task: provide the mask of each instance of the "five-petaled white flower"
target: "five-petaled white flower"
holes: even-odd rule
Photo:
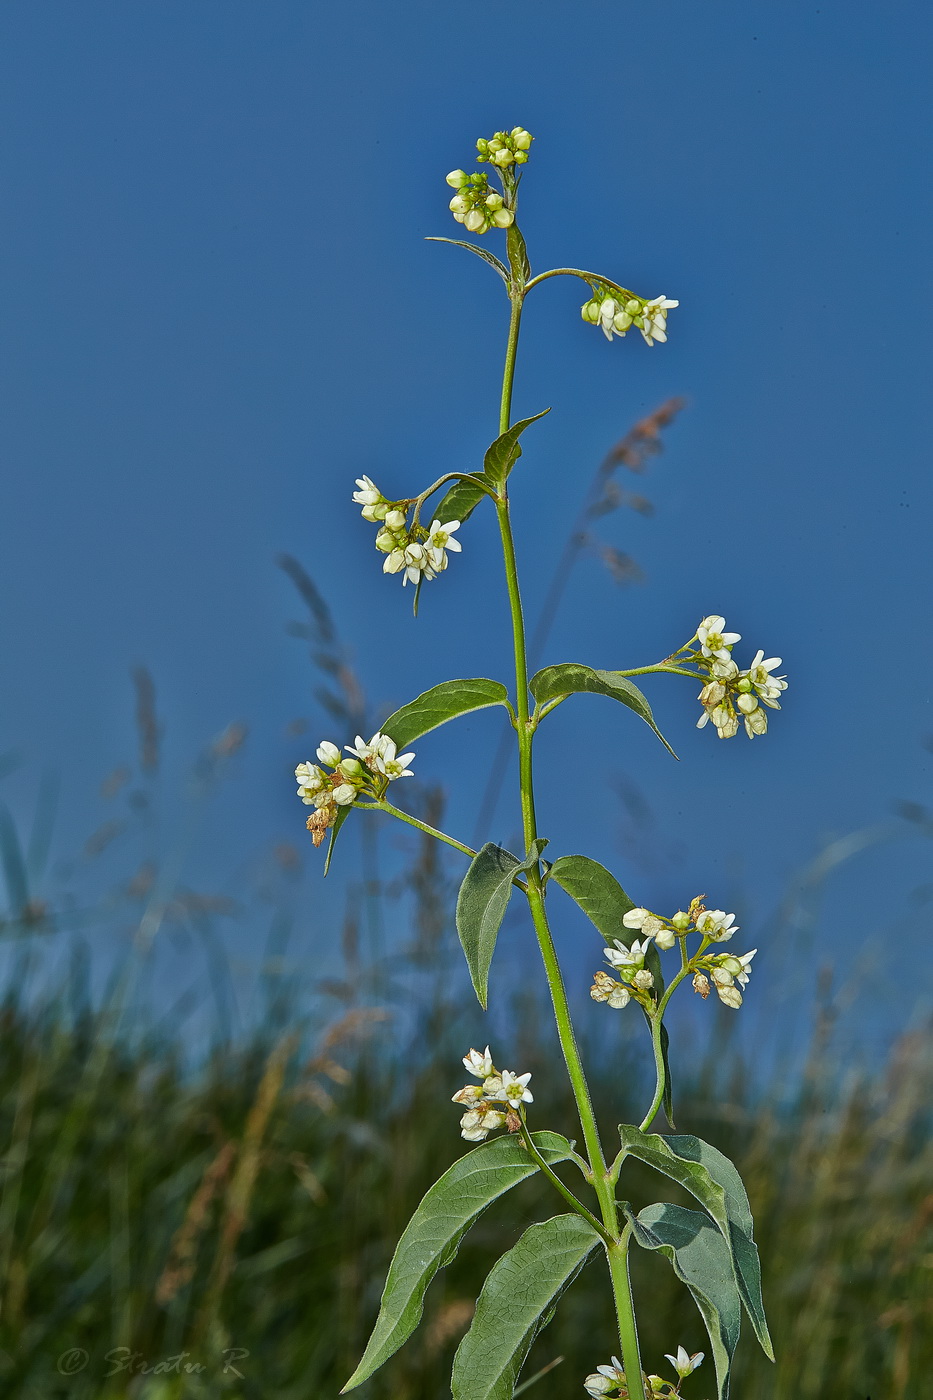
[[[317,766],[307,762],[298,764],[295,770],[295,776],[299,785],[297,794],[306,805],[313,805],[316,796],[325,785],[325,776]]]
[[[738,931],[739,926],[735,924],[735,914],[727,914],[721,910],[706,910],[697,918],[696,925],[697,931],[714,941],[727,941]]]
[[[668,299],[662,295],[645,303],[642,312],[644,323],[641,333],[646,342],[650,347],[656,341],[663,343],[667,341],[666,326],[667,309],[679,307],[679,301]]]
[[[379,503],[383,498],[381,493],[370,478],[365,475],[355,480],[358,490],[351,496],[354,502],[363,506],[370,506]]]
[[[758,650],[748,670],[742,673],[748,680],[762,702],[772,708],[779,709],[778,697],[787,687],[786,677],[773,676],[769,674],[782,664],[782,658],[776,657],[765,660],[763,650]]]
[[[742,638],[740,634],[725,631],[725,618],[720,615],[709,615],[703,619],[697,629],[697,637],[700,642],[702,655],[707,658],[715,658],[724,662],[731,660],[730,648]]]
[[[461,552],[462,547],[459,541],[451,537],[460,527],[461,523],[458,519],[442,523],[436,519],[431,524],[429,535],[423,544],[431,567],[436,573],[445,570],[448,563],[446,551]]]
[[[584,1387],[589,1395],[596,1398],[605,1396],[623,1384],[625,1379],[623,1365],[617,1357],[613,1356],[611,1365],[598,1367],[596,1372],[586,1377]]]
[[[481,1055],[476,1049],[471,1048],[467,1055],[463,1057],[463,1063],[467,1071],[478,1078],[484,1079],[495,1073],[489,1045],[485,1050]]]
[[[388,735],[375,735],[372,743],[377,746],[375,760],[378,770],[386,776],[390,782],[402,777],[412,775],[412,770],[406,766],[415,756],[414,752],[403,753],[397,756],[397,745]]]
[[[619,940],[614,940],[614,948],[604,948],[604,955],[612,967],[639,968],[644,965],[645,955],[649,946],[649,939],[643,941],[634,940],[628,948]]]
[[[323,741],[318,747],[316,753],[319,762],[334,767],[340,762],[341,755],[338,747],[334,744],[328,741]]]
[[[522,1102],[533,1102],[533,1095],[526,1087],[531,1077],[531,1072],[516,1076],[512,1072],[505,1070],[501,1074],[502,1095],[514,1109]]]
[[[669,1361],[679,1376],[683,1378],[689,1375],[698,1368],[704,1359],[704,1353],[697,1353],[690,1355],[683,1346],[679,1344],[676,1356],[669,1354],[665,1354],[665,1358]]]

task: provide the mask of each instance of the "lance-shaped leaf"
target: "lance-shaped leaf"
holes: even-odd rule
[[[489,971],[498,933],[512,892],[512,881],[519,872],[526,870],[540,858],[540,852],[548,841],[539,839],[534,842],[534,850],[525,861],[493,843],[485,844],[471,862],[459,891],[456,909],[456,925],[477,997],[485,1011],[487,1005]]]
[[[436,1273],[453,1261],[464,1235],[492,1202],[539,1170],[518,1138],[510,1135],[484,1143],[457,1160],[426,1193],[401,1237],[391,1263],[377,1320],[361,1361],[341,1393],[345,1393],[359,1386],[399,1349],[417,1328],[423,1312],[425,1294]],[[559,1134],[545,1131],[532,1134],[533,1143],[550,1166],[568,1159],[574,1145]]]
[[[729,1248],[736,1285],[759,1341],[766,1355],[773,1360],[773,1351],[763,1307],[759,1258],[753,1238],[753,1221],[744,1185],[734,1164],[713,1146],[690,1134],[674,1135],[647,1134],[630,1125],[621,1125],[620,1132],[622,1144],[626,1151],[681,1185],[699,1200],[718,1226]]]
[[[547,409],[531,417],[521,420],[513,425],[496,439],[486,451],[484,459],[484,473],[490,484],[498,490],[504,483],[521,454],[519,439],[528,426],[546,415],[551,409]]]
[[[616,672],[595,669],[578,663],[563,663],[544,668],[536,673],[530,681],[530,689],[536,701],[541,704],[575,693],[591,693],[603,695],[616,700],[630,708],[646,722],[673,756],[678,756],[656,726],[649,703],[643,693],[627,678]]]
[[[338,807],[334,823],[330,829],[330,837],[322,875],[327,875],[339,833],[342,826],[352,809],[350,805]]]
[[[547,880],[555,880],[579,906],[606,941],[619,938],[629,946],[635,934],[623,927],[622,918],[635,906],[615,877],[597,861],[582,855],[560,856],[550,867]]]
[[[600,1241],[596,1231],[577,1214],[566,1214],[531,1226],[491,1270],[479,1297],[474,1318],[455,1355],[451,1380],[453,1400],[511,1400],[519,1373],[536,1336],[550,1320],[559,1299]]]
[[[508,269],[496,256],[487,249],[466,241],[437,236],[428,236],[424,241],[436,241],[462,247],[472,252],[493,267],[503,279],[509,288],[511,280]]]
[[[444,723],[463,714],[494,705],[508,705],[507,689],[499,682],[487,679],[464,679],[445,682],[431,688],[392,714],[381,726],[381,732],[390,736],[399,748],[403,748]]]
[[[669,1259],[677,1275],[688,1287],[703,1318],[709,1338],[717,1379],[717,1400],[728,1400],[731,1364],[740,1334],[742,1307],[734,1279],[729,1248],[719,1231],[705,1214],[668,1203],[660,1203],[644,1208],[637,1217],[626,1211],[635,1239],[644,1248],[659,1251]]]
[[[525,241],[517,225],[513,223],[508,228],[506,238],[508,256],[514,280],[521,288],[531,276],[531,268],[527,253]]]

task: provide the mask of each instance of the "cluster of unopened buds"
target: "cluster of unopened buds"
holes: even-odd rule
[[[593,297],[581,307],[581,315],[588,323],[599,325],[610,342],[615,334],[622,338],[633,325],[640,331],[646,343],[650,346],[656,341],[663,343],[667,341],[666,324],[668,310],[679,306],[679,302],[662,296],[649,300],[638,297],[623,289],[599,284],[593,288]]]
[[[747,985],[751,974],[751,963],[758,949],[739,956],[706,952],[710,944],[728,941],[738,930],[734,915],[718,909],[708,910],[703,903],[703,895],[691,901],[688,911],[678,911],[670,920],[641,907],[632,908],[622,917],[623,926],[642,934],[629,945],[621,940],[613,940],[614,947],[604,949],[604,954],[615,975],[596,971],[590,993],[592,999],[618,1009],[635,1000],[650,1012],[654,1007],[654,976],[644,963],[652,940],[658,949],[667,951],[693,933],[703,940],[694,956],[686,960],[686,970],[693,974],[693,987],[705,1000],[713,986],[724,1004],[736,1010],[743,1004],[740,988]]]
[[[680,1385],[683,1379],[697,1369],[704,1359],[704,1353],[700,1352],[690,1355],[681,1344],[674,1355],[665,1353],[665,1359],[670,1362],[678,1377],[673,1383],[657,1375],[642,1375],[646,1393],[653,1397],[675,1397],[680,1395]],[[584,1387],[588,1395],[595,1398],[607,1397],[628,1400],[629,1392],[625,1383],[624,1368],[617,1357],[612,1357],[611,1364],[598,1367],[596,1372],[586,1377]]]
[[[513,204],[517,180],[514,168],[527,162],[532,136],[523,128],[517,127],[508,132],[498,132],[491,138],[477,140],[478,162],[487,162],[496,167],[503,184],[503,194],[491,188],[485,172],[468,173],[461,169],[451,171],[446,178],[446,183],[456,191],[449,204],[453,217],[471,233],[482,234],[491,228],[508,229],[514,222]]]
[[[398,755],[396,743],[387,735],[376,733],[367,744],[358,734],[355,746],[345,746],[351,757],[345,759],[336,745],[328,741],[321,742],[315,753],[319,763],[301,762],[295,770],[299,796],[304,804],[316,808],[306,822],[315,846],[320,846],[326,832],[335,822],[340,808],[352,806],[362,792],[376,800],[381,797],[389,783],[401,777],[413,775],[407,765],[415,756],[413,752]]]
[[[466,1141],[481,1142],[493,1131],[505,1126],[509,1132],[519,1132],[522,1123],[520,1104],[533,1102],[533,1096],[527,1087],[531,1074],[516,1075],[507,1070],[498,1071],[492,1061],[488,1045],[483,1053],[472,1048],[463,1059],[464,1066],[470,1074],[482,1081],[481,1085],[467,1085],[452,1096],[452,1101],[465,1106],[466,1110],[461,1119],[461,1135]]]
[[[747,670],[740,670],[732,655],[732,648],[742,635],[727,631],[724,616],[711,615],[703,619],[694,638],[700,646],[692,652],[689,644],[681,652],[709,677],[698,696],[704,711],[697,723],[699,729],[712,722],[720,739],[735,737],[742,719],[749,738],[765,734],[769,725],[764,708],[780,709],[779,697],[787,687],[787,678],[771,674],[782,664],[781,657],[765,658],[763,650],[758,650]]]
[[[409,525],[407,511],[410,501],[393,502],[386,499],[368,476],[356,479],[357,491],[352,494],[353,501],[362,506],[362,517],[379,526],[375,541],[376,549],[385,555],[383,571],[388,574],[402,573],[402,585],[432,580],[448,566],[448,552],[461,552],[462,546],[453,536],[462,523],[458,519],[445,522],[435,519],[428,529],[416,523]]]
[[[457,191],[448,205],[455,220],[463,225],[470,233],[481,234],[492,228],[508,228],[514,221],[514,213],[506,205],[504,196],[489,187],[488,178],[484,172],[469,174],[459,169],[448,173],[446,183]]]

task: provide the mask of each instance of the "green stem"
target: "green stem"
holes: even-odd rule
[[[627,1261],[628,1235],[623,1236],[626,1244],[616,1243],[619,1227],[613,1182],[609,1181],[591,1097],[574,1032],[566,990],[547,917],[539,867],[535,863],[528,872],[526,892],[548,983],[560,1044],[573,1091],[605,1233],[614,1243],[606,1244],[630,1400],[645,1400]],[[506,483],[502,486],[497,506],[512,627],[516,685],[515,705],[523,833],[526,853],[531,851],[537,835],[533,782],[532,747],[536,721],[530,718],[526,638]],[[511,404],[523,293],[513,295],[500,407],[500,435],[510,427]]]
[[[651,1105],[645,1117],[640,1125],[640,1131],[644,1132],[650,1125],[658,1112],[663,1100],[666,1083],[666,1076],[661,1041],[662,1015],[657,1011],[651,1019],[651,1030],[656,1072],[656,1091]]]
[[[384,799],[379,801],[359,805],[388,813],[472,858],[478,853],[473,849],[413,816],[395,807]]]
[[[645,1394],[642,1376],[642,1368],[629,1272],[628,1248],[632,1232],[631,1224],[627,1224],[618,1243],[608,1250],[609,1262],[618,1322],[623,1364],[628,1394],[633,1399],[643,1400]]]
[[[652,665],[619,671],[614,673],[625,677],[629,677],[659,673],[682,675],[695,680],[706,680],[702,673],[666,663],[659,663]]]

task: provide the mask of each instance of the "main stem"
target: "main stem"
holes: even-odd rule
[[[546,912],[539,868],[536,864],[529,870],[526,891],[550,992],[559,1039],[575,1099],[604,1228],[615,1242],[607,1247],[627,1387],[631,1400],[645,1400],[642,1371],[628,1268],[628,1229],[619,1239],[619,1225],[613,1184],[609,1179],[587,1082],[573,1027],[567,995]],[[504,482],[496,503],[501,536],[512,625],[516,680],[515,714],[518,740],[521,805],[525,851],[529,854],[537,837],[533,784],[532,747],[535,725],[530,716],[525,630],[506,486]],[[513,294],[500,409],[500,434],[510,427],[512,390],[522,307],[522,292]]]

